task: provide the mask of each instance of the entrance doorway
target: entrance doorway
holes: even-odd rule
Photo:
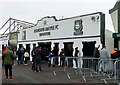
[[[73,55],[73,42],[64,42],[64,55],[67,57],[72,57]],[[73,62],[72,64],[73,60],[74,59],[68,59],[69,66],[73,66]]]
[[[3,44],[2,46],[2,50],[3,50],[5,46]]]
[[[64,55],[67,56],[73,56],[73,42],[64,42]]]
[[[23,45],[24,44],[19,44],[19,48],[21,48]]]
[[[90,42],[82,42],[83,44],[83,57],[93,57],[94,49],[95,49],[95,45],[96,41],[92,41]],[[83,68],[88,68],[92,66],[90,66],[92,62],[92,60],[83,60]]]
[[[37,46],[36,45],[34,42],[33,47],[33,48]]]
[[[89,42],[82,42],[83,46],[83,57],[92,57],[93,55],[94,50],[96,42],[97,41],[91,41]]]
[[[54,43],[54,47],[53,48],[54,52],[54,56],[58,56],[59,48],[59,43]]]
[[[30,55],[30,44],[26,44],[26,49]]]
[[[49,53],[51,50],[51,42],[38,42],[38,46],[41,47],[42,55],[41,60],[43,61],[47,61],[46,55],[47,57]]]

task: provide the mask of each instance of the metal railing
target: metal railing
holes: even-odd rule
[[[75,68],[73,68],[75,71],[75,73],[71,72],[73,73],[69,72],[67,73],[68,79],[71,79],[70,75],[75,75],[73,74],[81,75],[81,77],[85,80],[83,81],[87,81],[86,78],[87,77],[92,77],[96,75],[97,75],[97,67],[99,59],[100,58],[90,58],[76,57],[67,57],[66,60],[71,59],[69,58],[73,59],[74,62],[76,61],[78,64]],[[65,69],[67,69],[66,67]],[[67,62],[68,64],[68,61]],[[76,63],[74,63],[74,64],[75,64]]]
[[[55,63],[55,59],[57,59],[59,63],[58,63],[56,67],[52,67],[53,74],[56,75],[57,75],[57,72],[62,72],[66,75],[68,79],[70,79],[75,78],[71,76],[75,75],[74,76],[76,75],[76,79],[77,78],[82,78],[86,83],[87,79],[87,78],[91,78],[95,77],[96,80],[104,81],[107,85],[108,81],[114,83],[119,82],[119,80],[120,74],[119,76],[120,70],[120,60],[116,59],[112,59],[110,58],[105,60],[99,59],[101,58],[85,57],[70,57],[64,56],[64,64],[61,68],[60,66],[60,62],[63,57],[59,57],[61,56],[57,57],[53,57],[51,63],[53,64]],[[79,74],[79,77],[77,77],[78,76]]]
[[[57,72],[62,72],[60,71],[65,72],[64,66],[66,65],[62,66],[60,65],[61,61],[61,58],[65,58],[66,57],[55,56],[57,57],[52,57],[51,62],[51,68],[52,70],[54,75],[57,75],[56,71]],[[65,63],[65,62],[66,61],[62,62]]]
[[[116,82],[120,83],[120,59],[119,59],[115,61],[114,66],[114,75],[113,73],[114,77],[114,80],[116,80]]]

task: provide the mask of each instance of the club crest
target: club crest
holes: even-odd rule
[[[76,20],[74,23],[74,32],[75,30],[74,35],[83,35],[83,27],[82,22],[83,22],[81,18],[80,20]]]

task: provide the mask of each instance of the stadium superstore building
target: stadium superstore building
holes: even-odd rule
[[[79,48],[81,56],[88,56],[92,58],[95,45],[96,44],[105,44],[110,53],[111,48],[112,50],[114,45],[112,38],[112,33],[109,31],[105,29],[105,14],[104,14],[101,12],[98,12],[94,13],[83,15],[67,18],[57,20],[55,16],[50,16],[44,17],[40,20],[37,21],[37,24],[34,26],[20,30],[18,34],[18,42],[17,47],[19,48],[22,44],[29,52],[30,53],[33,48],[33,47],[39,45],[44,51],[44,48],[48,49],[48,51],[51,51],[53,48],[54,47],[58,49],[59,50],[58,53],[59,54],[61,48],[64,48],[65,56],[73,56],[74,52],[73,48],[77,47]],[[42,60],[46,59],[43,56]],[[106,42],[107,40],[107,44]]]

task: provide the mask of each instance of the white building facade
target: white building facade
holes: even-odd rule
[[[110,39],[108,39],[104,39],[108,37],[105,36],[110,34],[105,34],[105,14],[104,14],[101,12],[98,12],[94,13],[68,18],[57,20],[54,16],[50,17],[45,17],[40,20],[38,20],[37,24],[33,27],[28,28],[26,29],[22,29],[18,34],[18,42],[17,47],[19,48],[22,44],[29,52],[30,53],[33,48],[33,46],[38,45],[42,47],[42,49],[46,48],[50,50],[49,51],[53,49],[53,47],[57,47],[59,50],[58,55],[60,51],[60,49],[64,48],[66,57],[67,56],[73,56],[74,54],[74,50],[72,50],[76,47],[78,47],[80,51],[81,56],[93,56],[93,52],[94,50],[95,44],[105,44],[107,47],[107,44],[105,40],[107,40],[107,42],[112,43],[114,42],[111,40],[112,38],[112,34]],[[111,48],[109,44],[109,54],[111,49],[112,48],[115,46],[111,46]],[[110,40],[110,42],[108,41]]]

